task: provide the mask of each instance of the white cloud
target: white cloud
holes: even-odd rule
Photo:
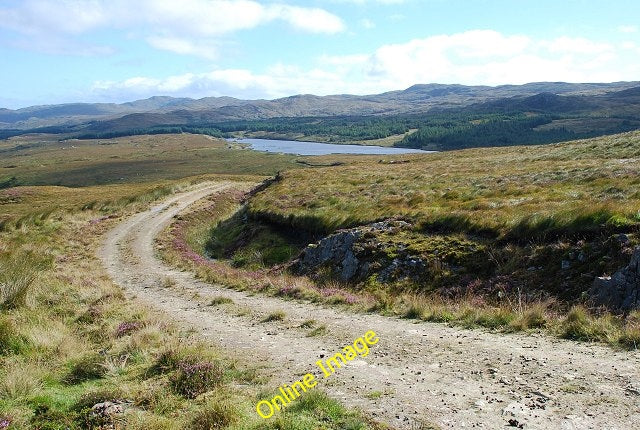
[[[622,25],[617,28],[619,32],[628,34],[632,33],[636,33],[639,31],[639,27],[636,25]]]
[[[586,54],[584,55],[595,54],[614,51],[614,47],[610,44],[592,41],[585,38],[581,38],[559,37],[547,43],[546,44],[550,52],[559,53]]]
[[[363,20],[362,18],[359,22],[362,27],[366,29],[372,29],[376,27],[375,23],[369,19],[365,18]]]
[[[523,83],[543,80],[584,82],[637,79],[639,67],[635,61],[619,53],[619,49],[611,45],[585,39],[563,37],[551,40],[536,40],[520,35],[506,35],[490,30],[477,30],[449,35],[438,35],[401,44],[383,46],[370,55],[362,64],[369,78],[387,82],[394,82],[400,86],[431,82],[496,85],[506,83]]]
[[[563,37],[547,40],[534,39],[521,35],[507,35],[489,30],[477,30],[449,35],[440,35],[414,40],[401,44],[383,45],[373,52],[341,56],[321,56],[309,68],[277,63],[260,74],[244,69],[221,69],[199,74],[188,74],[159,79],[137,78],[119,82],[104,82],[95,84],[94,93],[104,98],[123,99],[161,94],[201,97],[213,95],[228,95],[245,98],[274,98],[301,93],[311,93],[321,95],[341,93],[368,94],[404,88],[419,83],[457,83],[475,85],[519,84],[537,81],[599,82],[625,80],[636,80],[640,73],[640,68],[635,55],[629,55],[629,49],[637,49],[636,45],[623,44],[619,46],[581,38],[577,39]]]
[[[208,42],[194,42],[188,39],[185,39],[173,37],[151,36],[146,39],[151,46],[157,49],[164,50],[184,55],[193,55],[204,58],[211,59],[217,58],[218,51],[218,47],[216,42],[212,40]]]
[[[285,5],[271,5],[266,8],[268,16],[272,19],[281,19],[286,21],[291,25],[301,30],[317,33],[327,33],[331,34],[340,32],[344,30],[345,26],[340,18],[322,9],[316,8],[307,8]]]
[[[198,74],[188,74],[173,76],[164,79],[143,77],[136,77],[119,82],[109,81],[96,82],[91,90],[98,98],[106,100],[120,100],[146,97],[160,94],[177,95],[195,97],[232,95],[244,98],[276,98],[298,93],[311,93],[328,94],[341,84],[341,78],[339,74],[319,69],[303,70],[295,66],[276,64],[268,69],[265,73],[257,74],[245,69],[224,69]]]
[[[319,8],[300,7],[279,3],[265,5],[254,0],[137,0],[133,2],[128,0],[24,0],[19,6],[0,8],[0,28],[5,28],[23,36],[22,43],[38,50],[47,51],[50,40],[60,40],[63,45],[83,34],[102,29],[124,29],[143,36],[153,47],[211,59],[214,45],[210,39],[241,30],[250,29],[269,22],[281,21],[303,32],[334,34],[345,30],[345,25],[339,17]],[[202,38],[208,39],[205,44],[201,42]]]

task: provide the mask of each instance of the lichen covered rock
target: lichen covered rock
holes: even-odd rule
[[[596,278],[590,291],[590,295],[593,302],[598,305],[602,305],[612,309],[627,311],[640,308],[640,247],[636,247],[633,252],[629,265],[615,272],[612,276],[600,277]]]
[[[479,244],[450,237],[427,235],[413,231],[412,225],[404,221],[392,219],[350,229],[340,230],[305,248],[299,257],[292,264],[292,269],[297,273],[311,275],[320,272],[323,268],[329,270],[333,276],[343,281],[362,281],[374,277],[377,282],[385,283],[405,280],[422,281],[446,274],[455,275],[466,270],[463,263],[470,263],[480,253],[479,261],[488,261]]]

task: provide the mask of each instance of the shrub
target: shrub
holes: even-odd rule
[[[0,417],[0,430],[3,430],[8,429],[12,422],[12,421],[10,417],[9,417],[4,416]]]
[[[223,379],[224,373],[222,369],[217,363],[213,363],[206,361],[199,362],[190,360],[184,361],[178,364],[178,369],[171,379],[172,386],[177,393],[182,395],[187,398],[193,399],[202,394],[221,384]]]
[[[0,253],[0,307],[6,307],[10,308],[22,306],[27,304],[29,291],[35,282],[41,271],[49,267],[51,263],[51,259],[37,256],[32,252],[19,251],[10,253]]]
[[[40,430],[56,430],[72,428],[74,419],[73,415],[52,408],[46,404],[40,404],[35,407],[34,414],[30,419],[30,423],[33,428]]]
[[[121,337],[130,334],[135,331],[139,330],[140,328],[144,327],[144,323],[140,321],[129,321],[127,322],[123,322],[119,324],[116,330],[116,337]]]

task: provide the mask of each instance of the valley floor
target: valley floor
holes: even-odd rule
[[[359,407],[367,416],[398,428],[447,428],[474,427],[491,429],[523,424],[525,429],[633,429],[640,420],[640,351],[617,351],[602,345],[561,340],[539,335],[501,334],[478,330],[466,330],[435,323],[423,323],[371,314],[358,314],[315,304],[239,292],[198,281],[192,274],[169,267],[156,256],[153,239],[183,210],[208,195],[225,191],[231,184],[208,182],[168,198],[164,202],[124,220],[105,236],[99,255],[109,274],[131,297],[164,312],[184,326],[191,327],[213,343],[241,354],[251,361],[264,364],[269,372],[274,394],[279,385],[297,380],[306,373],[316,371],[315,362],[332,355],[369,330],[375,331],[380,339],[366,358],[354,360],[327,379],[319,379],[318,387],[349,406]]]

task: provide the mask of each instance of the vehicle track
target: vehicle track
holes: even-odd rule
[[[273,386],[294,382],[307,372],[319,373],[314,362],[336,352],[369,330],[374,330],[380,339],[367,357],[354,360],[327,379],[320,379],[318,387],[348,406],[357,407],[370,417],[398,428],[424,428],[419,423],[434,423],[443,428],[477,428],[498,429],[523,424],[525,429],[633,429],[640,423],[640,352],[614,351],[607,346],[561,340],[542,335],[507,334],[457,328],[437,323],[423,323],[371,314],[358,314],[337,308],[241,292],[197,280],[193,275],[168,266],[157,257],[153,239],[182,211],[202,198],[233,188],[233,183],[203,183],[173,196],[148,210],[124,220],[106,234],[98,254],[112,279],[138,300],[165,313],[180,323],[197,330],[211,342],[245,357],[252,362],[265,364],[271,369]],[[308,337],[309,329],[299,328],[301,323],[311,318],[327,327],[326,334]],[[264,316],[281,309],[287,314],[283,322],[262,322]],[[233,304],[208,306],[211,296],[231,297]]]

